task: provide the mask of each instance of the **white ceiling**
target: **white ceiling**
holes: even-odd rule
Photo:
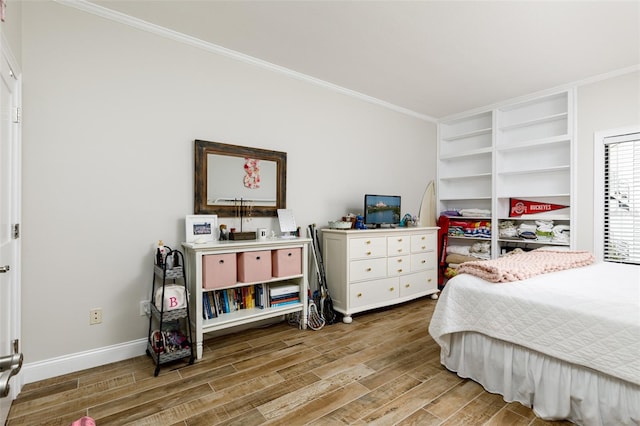
[[[560,86],[640,64],[640,1],[306,1],[122,0],[93,0],[98,5],[261,60],[359,93],[405,109],[425,118],[439,118],[538,91]]]

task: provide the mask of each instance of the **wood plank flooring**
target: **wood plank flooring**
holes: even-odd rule
[[[12,406],[7,424],[11,426],[24,425],[66,425],[84,415],[92,416],[99,425],[264,425],[488,425],[568,425],[568,422],[546,422],[537,418],[530,409],[517,403],[505,403],[500,396],[486,392],[475,382],[462,379],[439,364],[439,348],[428,333],[428,324],[436,302],[428,297],[394,307],[356,315],[351,325],[341,323],[324,327],[321,331],[301,330],[285,322],[259,329],[249,330],[206,340],[203,359],[190,366],[181,361],[163,366],[158,377],[153,376],[155,365],[147,355],[26,385]]]

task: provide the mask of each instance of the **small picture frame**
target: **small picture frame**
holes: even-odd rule
[[[216,237],[218,229],[217,220],[217,215],[189,215],[185,217],[186,237],[186,243],[206,243],[216,241]]]

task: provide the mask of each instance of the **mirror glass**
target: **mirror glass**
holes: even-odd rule
[[[286,153],[199,140],[195,140],[195,214],[216,214],[221,217],[277,216],[277,209],[286,208]]]

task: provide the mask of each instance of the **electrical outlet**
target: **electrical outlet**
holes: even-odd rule
[[[150,315],[150,310],[149,301],[147,300],[142,300],[144,301],[140,301],[139,310],[140,317],[141,316],[146,316]]]
[[[101,308],[98,308],[90,310],[90,314],[89,323],[91,325],[100,324],[102,321],[102,310]]]

